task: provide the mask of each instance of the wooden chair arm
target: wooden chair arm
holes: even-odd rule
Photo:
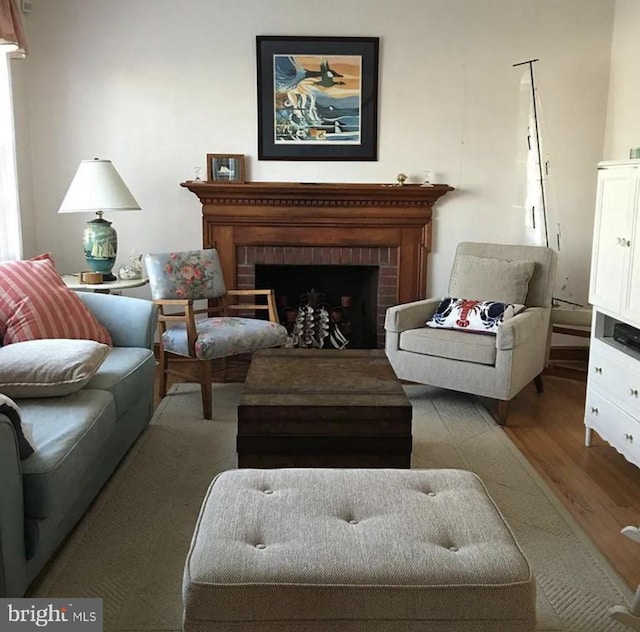
[[[159,306],[158,323],[161,345],[162,347],[162,336],[167,330],[167,322],[184,322],[186,325],[188,345],[188,350],[190,357],[195,357],[195,342],[197,338],[197,334],[195,322],[195,313],[207,310],[194,310],[193,306],[194,301],[190,299],[155,299],[153,302]],[[165,309],[166,306],[179,307],[183,307],[182,312],[166,314]]]
[[[253,295],[263,295],[268,296],[274,291],[271,289],[233,289],[231,290],[227,290],[227,295],[244,295],[248,296]]]
[[[267,300],[266,304],[246,303],[226,303],[226,310],[231,311],[254,310],[266,310],[269,316],[269,320],[278,324],[279,321],[275,304],[275,294],[273,289],[233,289],[227,291],[226,296],[265,296]]]

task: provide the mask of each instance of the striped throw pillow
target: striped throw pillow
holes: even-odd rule
[[[50,259],[0,262],[0,338],[4,345],[28,340],[57,338],[94,340],[104,344],[113,345],[108,329],[101,325],[73,291],[68,289],[58,274]]]

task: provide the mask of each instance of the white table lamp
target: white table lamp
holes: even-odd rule
[[[140,206],[113,165],[110,160],[93,159],[83,160],[79,166],[58,212],[62,213],[85,212],[95,212],[98,217],[88,222],[83,234],[83,245],[86,262],[89,269],[102,274],[105,281],[117,279],[111,272],[117,256],[117,234],[111,223],[103,218],[104,211],[142,210]]]

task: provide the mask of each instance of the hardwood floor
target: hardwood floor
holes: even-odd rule
[[[583,417],[586,383],[558,377],[544,376],[545,392],[539,396],[531,383],[511,402],[506,432],[622,577],[634,589],[640,581],[640,545],[621,534],[619,530],[628,525],[640,525],[640,469],[630,463],[593,432],[592,447],[585,447]]]
[[[628,525],[640,525],[640,469],[629,463],[595,434],[591,448],[584,447],[583,411],[586,385],[580,381],[552,376],[544,376],[544,394],[537,395],[533,382],[510,402],[508,422],[505,431],[566,507],[588,535],[633,590],[640,581],[640,545],[622,535],[619,530]],[[248,358],[243,358],[229,365],[228,381],[243,381],[248,365]]]

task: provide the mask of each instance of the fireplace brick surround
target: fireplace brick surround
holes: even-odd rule
[[[431,249],[431,224],[433,203],[453,188],[445,184],[423,187],[417,185],[276,183],[270,182],[228,183],[187,181],[180,184],[200,198],[202,206],[202,243],[204,248],[214,247],[218,250],[225,280],[229,287],[255,288],[255,265],[378,265],[376,329],[378,348],[384,347],[384,314],[389,306],[426,297],[427,256]]]

